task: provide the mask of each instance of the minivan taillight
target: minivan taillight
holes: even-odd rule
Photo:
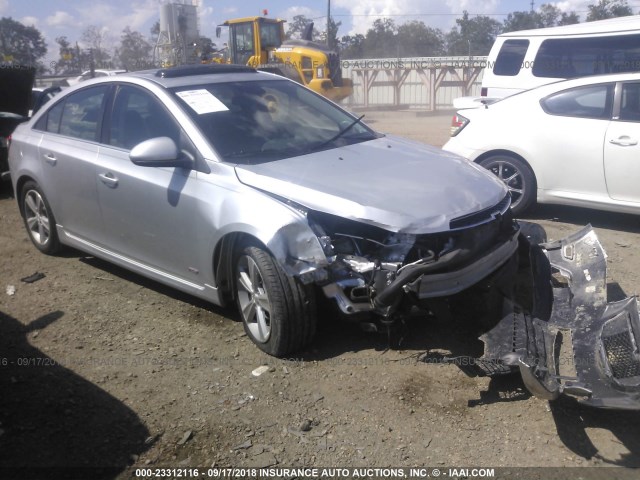
[[[481,91],[480,95],[483,97],[487,97],[488,95],[488,88],[486,87],[481,87]]]
[[[452,119],[451,126],[451,137],[455,137],[456,135],[460,133],[469,122],[469,119],[459,114],[455,114]]]

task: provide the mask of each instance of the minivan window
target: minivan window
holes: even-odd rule
[[[533,70],[533,75],[537,77],[562,78],[572,78],[599,74],[616,73],[640,71],[640,34],[621,35],[602,37],[546,39],[541,45],[534,61]]]
[[[599,119],[610,118],[614,84],[604,84],[593,86],[585,86],[562,91],[549,96],[541,101],[541,105],[546,112],[553,115],[569,116],[574,117]]]
[[[506,40],[503,44],[498,54],[493,71],[494,75],[507,76],[514,76],[518,74],[520,70],[529,45],[529,40]]]

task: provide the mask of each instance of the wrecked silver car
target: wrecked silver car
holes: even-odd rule
[[[213,65],[148,71],[94,80],[66,90],[15,132],[9,161],[18,204],[33,244],[49,255],[68,245],[219,305],[237,304],[248,336],[261,350],[278,357],[302,348],[312,340],[316,326],[316,301],[320,294],[333,302],[345,317],[390,328],[418,308],[436,315],[465,315],[486,327],[486,357],[462,363],[470,374],[502,374],[519,368],[532,391],[546,397],[565,391],[605,406],[639,406],[637,372],[619,366],[628,361],[637,366],[638,315],[634,298],[623,304],[606,304],[602,251],[592,232],[554,244],[545,244],[544,232],[534,225],[520,224],[512,218],[508,191],[501,181],[481,167],[428,146],[380,134],[324,98],[291,81],[244,67]],[[556,368],[558,352],[579,352],[587,345],[595,361],[572,375]],[[562,288],[554,286],[558,275],[567,280]]]

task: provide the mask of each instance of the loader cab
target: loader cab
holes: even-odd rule
[[[250,65],[254,67],[268,63],[270,52],[281,46],[285,37],[283,24],[285,20],[275,19],[269,19],[261,17],[248,17],[226,21],[223,25],[229,27],[229,57],[232,64]]]

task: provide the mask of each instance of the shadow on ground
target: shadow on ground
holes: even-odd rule
[[[136,414],[117,399],[65,367],[30,344],[26,336],[46,327],[63,316],[64,312],[56,311],[39,318],[26,326],[0,311],[0,479],[21,478],[35,479],[44,478],[113,479],[132,463],[134,458],[150,447],[149,433]]]
[[[552,415],[556,425],[558,436],[565,446],[577,455],[587,459],[596,458],[607,464],[636,468],[640,468],[640,418],[640,412],[634,411],[607,410],[597,409],[582,405],[570,398],[562,398],[550,403]],[[600,451],[592,441],[587,429],[602,429],[610,431],[616,438],[616,442],[623,446],[628,451],[615,458],[609,453]]]
[[[614,231],[619,231],[633,233],[640,233],[640,216],[632,214],[602,211],[586,208],[558,205],[536,205],[531,211],[527,211],[522,217],[522,219],[533,222],[540,221],[553,221],[575,225],[580,227],[589,224],[596,228],[602,228]]]

